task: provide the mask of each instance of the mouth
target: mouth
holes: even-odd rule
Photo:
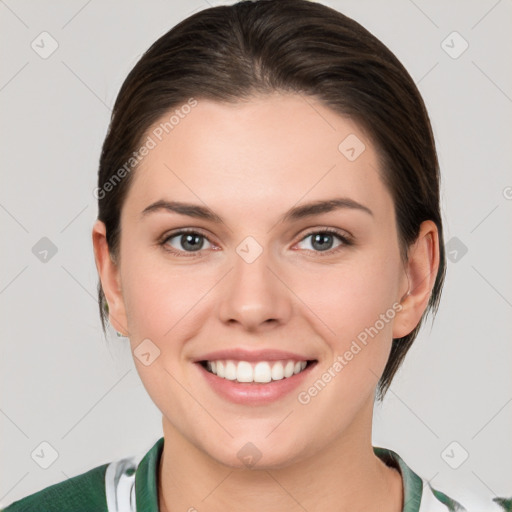
[[[319,361],[309,355],[272,348],[249,349],[240,347],[214,351],[202,355],[193,361],[200,380],[207,384],[209,389],[222,399],[232,403],[247,406],[265,406],[283,399],[290,399],[300,386],[304,386],[306,381],[316,365]]]
[[[226,380],[244,384],[265,384],[288,379],[302,373],[316,362],[316,360],[294,360],[288,359],[269,361],[252,361],[221,359],[216,360],[207,360],[199,361],[199,364],[209,373]]]

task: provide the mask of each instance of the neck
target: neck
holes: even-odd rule
[[[243,508],[246,512],[266,511],[270,512],[316,510],[343,512],[347,511],[379,510],[383,512],[401,512],[403,505],[403,493],[402,480],[398,471],[385,465],[374,453],[371,441],[371,418],[373,411],[372,403],[369,423],[367,418],[354,424],[350,430],[337,438],[322,451],[285,467],[263,469],[233,468],[218,462],[184,438],[164,417],[163,422],[165,441],[159,469],[159,512],[192,511],[213,512]],[[365,430],[361,425],[370,425]]]

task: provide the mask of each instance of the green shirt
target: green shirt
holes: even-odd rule
[[[2,511],[9,512],[153,512],[158,512],[158,470],[164,442],[163,436],[152,447],[148,452],[141,457],[126,458],[102,465],[62,482],[54,484],[9,505]],[[404,489],[404,505],[403,512],[433,512],[466,511],[461,505],[444,494],[431,488],[429,484],[412,471],[396,453],[389,449],[374,447],[375,454],[388,465],[395,467],[401,472]],[[505,505],[494,505],[498,511],[509,511],[510,500],[504,500]]]

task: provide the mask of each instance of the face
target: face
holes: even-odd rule
[[[135,172],[121,215],[120,255],[116,277],[121,295],[114,305],[116,317],[126,322],[135,363],[145,388],[163,415],[164,431],[225,465],[240,466],[251,457],[261,466],[276,467],[306,459],[337,443],[369,441],[374,392],[390,351],[392,338],[405,335],[399,331],[400,302],[409,285],[400,255],[392,196],[382,182],[376,150],[359,125],[334,113],[315,99],[292,95],[275,94],[229,105],[201,100],[164,135],[157,128],[170,117],[162,118],[147,134],[156,142]]]

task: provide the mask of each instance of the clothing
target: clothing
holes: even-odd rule
[[[102,465],[62,482],[52,485],[11,504],[0,512],[158,512],[158,472],[160,459],[165,439],[161,437],[148,452],[141,457],[124,458]],[[444,494],[431,488],[429,484],[414,473],[396,453],[389,449],[374,447],[375,454],[387,464],[396,467],[401,472],[404,486],[404,505],[403,512],[462,512],[467,510]],[[507,508],[498,508],[494,509],[506,512]]]

